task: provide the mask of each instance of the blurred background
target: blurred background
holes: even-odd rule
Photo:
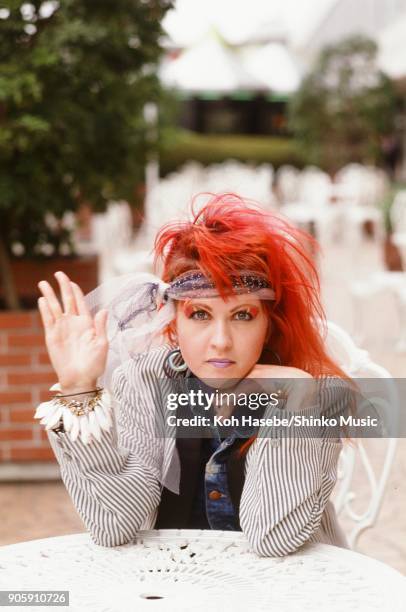
[[[157,229],[166,221],[187,216],[192,196],[200,192],[232,191],[253,200],[312,233],[320,242],[320,253],[314,254],[321,276],[322,297],[328,318],[348,333],[358,346],[357,358],[381,366],[386,376],[405,377],[406,366],[406,0],[301,0],[235,2],[231,0],[139,0],[88,0],[15,2],[0,2],[0,545],[85,530],[62,483],[45,432],[32,418],[36,404],[50,398],[49,387],[56,381],[46,354],[36,303],[38,280],[45,279],[55,286],[53,272],[61,268],[87,292],[106,279],[129,272],[152,271],[152,244]],[[358,550],[385,562],[406,574],[406,444],[399,438],[373,528],[360,537]],[[368,507],[374,493],[363,465],[351,482],[359,512]],[[383,448],[377,464],[381,468],[387,452]]]

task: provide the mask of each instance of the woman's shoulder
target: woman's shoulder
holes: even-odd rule
[[[346,412],[351,406],[355,396],[356,391],[356,387],[353,380],[349,378],[345,378],[335,375],[323,375],[317,379],[317,396],[318,396],[322,414],[327,417],[340,412]]]
[[[329,393],[338,392],[347,391],[354,388],[354,382],[350,377],[346,378],[339,376],[335,374],[323,374],[315,378],[317,384],[320,391],[331,392]]]

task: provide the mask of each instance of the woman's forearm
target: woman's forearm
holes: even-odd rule
[[[114,446],[114,432],[104,432],[101,442],[85,445],[79,437],[75,442],[71,441],[68,434],[58,434],[50,430],[47,435],[61,469],[61,477],[78,512],[96,544],[104,546],[117,546],[131,541],[139,530],[152,521],[154,513],[160,502],[160,484],[134,454],[128,452],[121,454]]]
[[[319,528],[325,508],[335,482],[336,465],[341,448],[339,444],[320,440],[290,439],[281,439],[278,447],[269,440],[258,441],[262,446],[255,464],[250,465],[241,501],[240,516],[241,525],[256,553],[262,556],[283,556],[293,552],[305,543]]]
[[[92,439],[89,444],[84,444],[80,436],[73,441],[68,433],[47,432],[50,442],[61,469],[61,476],[75,506],[96,544],[107,546],[115,546],[123,544],[133,539],[139,529],[153,527],[155,513],[160,502],[161,490],[160,482],[148,467],[144,454],[140,451],[136,452],[124,443],[116,428],[117,424],[128,433],[127,429],[137,427],[137,423],[132,424],[131,415],[136,415],[140,408],[137,396],[128,384],[128,380],[121,371],[117,371],[112,381],[114,402],[116,402],[115,415],[112,419],[112,429],[102,431],[101,440]],[[156,440],[148,438],[154,434],[150,432],[139,432],[143,437],[145,449],[156,447]]]
[[[263,556],[282,556],[293,552],[305,543],[319,529],[325,509],[337,478],[337,463],[342,447],[342,440],[313,434],[302,431],[301,437],[292,432],[290,437],[277,435],[272,438],[258,438],[252,446],[247,457],[246,478],[241,500],[240,515],[241,526],[256,553]],[[319,409],[321,414],[337,415],[346,409],[349,396],[344,384],[335,387],[333,382],[326,381],[322,386]],[[283,409],[272,411],[280,417],[289,417],[290,413]]]

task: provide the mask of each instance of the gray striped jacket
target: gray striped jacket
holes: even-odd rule
[[[245,463],[245,479],[240,504],[240,524],[254,551],[261,556],[283,556],[295,551],[306,542],[320,542],[348,548],[345,537],[338,523],[334,508],[329,498],[337,479],[337,463],[342,447],[342,440],[335,438],[330,440],[312,437],[257,438],[248,451]],[[153,431],[143,427],[142,440],[137,452],[129,450],[117,450],[117,428],[115,423],[114,428],[108,432],[103,431],[102,441],[84,445],[79,438],[73,443],[67,434],[58,434],[49,430],[48,437],[60,467],[62,479],[83,522],[95,543],[107,547],[122,545],[131,541],[139,530],[154,528],[163,486],[140,458],[140,452],[153,453],[155,445]],[[147,353],[140,354],[136,360],[116,370],[113,379],[114,396],[121,413],[123,430],[128,432],[135,424],[137,400],[136,390],[139,385],[147,385],[152,389],[156,380],[163,377],[163,363],[170,345],[162,345]],[[348,398],[344,390],[328,384],[326,377],[321,414],[331,415],[340,412]],[[134,387],[130,387],[128,380],[134,381]],[[288,414],[283,409],[282,417]]]

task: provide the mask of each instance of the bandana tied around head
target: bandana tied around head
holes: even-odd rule
[[[198,297],[202,298],[207,297],[218,297],[219,293],[214,283],[207,278],[200,270],[190,270],[176,278],[169,286],[165,294],[174,299],[182,299]],[[232,276],[230,280],[233,288],[233,292],[237,294],[248,293],[255,293],[255,296],[261,299],[275,299],[275,293],[271,288],[265,276],[251,271],[243,271],[237,276]]]

